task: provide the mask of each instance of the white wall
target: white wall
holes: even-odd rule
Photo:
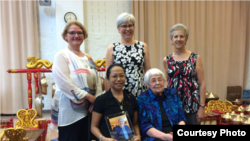
[[[55,1],[52,0],[51,6],[40,6],[39,4],[39,10],[40,30],[40,46],[41,44],[40,56],[42,60],[48,60],[51,62],[53,62],[53,58],[55,54],[57,51],[57,41],[56,34],[57,36],[56,21],[56,17],[55,19],[56,13],[56,8]],[[44,108],[42,109],[51,109],[52,89],[52,84],[54,81],[51,73],[45,73],[45,75],[47,79],[48,87],[47,91],[47,95],[43,95],[44,99],[43,101],[44,105]]]
[[[76,14],[78,21],[82,23],[88,31],[89,36],[84,42],[81,47],[81,50],[91,55],[94,60],[101,59],[105,58],[106,51],[109,44],[120,40],[120,35],[117,31],[116,26],[116,20],[117,16],[123,12],[131,12],[130,7],[130,1],[91,1],[69,0],[62,0],[58,1],[52,0],[52,6],[39,6],[40,33],[41,43],[41,48],[40,57],[44,60],[48,60],[52,63],[55,53],[64,48],[69,44],[62,39],[61,34],[66,24],[64,20],[64,15],[68,12],[72,12]],[[44,101],[43,99],[44,106],[43,110],[47,110],[51,109],[52,90],[53,76],[49,73],[45,73],[47,80],[48,84],[47,95],[44,95]]]
[[[85,25],[88,30],[89,38],[86,39],[85,44],[85,51],[90,54],[93,58],[94,60],[101,59],[105,58],[106,52],[107,47],[111,44],[120,40],[120,35],[117,30],[116,25],[116,20],[117,16],[124,12],[132,13],[131,12],[131,2],[129,1],[84,1],[84,8],[86,12],[84,12]]]
[[[83,5],[83,1],[77,0],[60,0],[55,2],[56,4],[56,20],[57,44],[57,49],[58,51],[62,49],[63,49],[68,46],[68,43],[62,39],[62,38],[61,34],[66,24],[66,23],[64,20],[64,15],[68,12],[72,12],[77,16],[77,20],[81,23],[84,24],[84,20],[83,13],[84,15]],[[84,42],[81,46],[81,50],[84,51]]]

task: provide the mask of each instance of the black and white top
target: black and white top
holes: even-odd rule
[[[137,41],[132,45],[130,46],[125,46],[118,42],[117,43],[113,43],[113,59],[114,57],[113,63],[123,64],[122,65],[125,70],[126,78],[125,87],[124,85],[123,90],[125,90],[132,94],[136,97],[147,90],[147,88],[145,84],[144,83],[144,57],[145,55],[143,42]]]

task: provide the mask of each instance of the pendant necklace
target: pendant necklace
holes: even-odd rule
[[[120,102],[114,97],[120,107],[121,110],[123,110],[123,99],[120,105]]]

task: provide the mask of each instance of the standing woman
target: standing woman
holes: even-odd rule
[[[167,76],[168,83],[167,86],[169,88],[173,88],[177,90],[182,102],[184,111],[185,111],[185,116],[187,121],[187,125],[191,125],[198,124],[204,119],[205,113],[205,92],[206,86],[204,76],[204,72],[202,63],[200,55],[197,54],[190,51],[185,48],[188,38],[188,30],[186,26],[182,24],[175,24],[170,30],[170,37],[172,44],[174,47],[174,53],[169,55],[163,59],[163,63]]]
[[[55,54],[54,63],[52,68],[52,72],[56,85],[56,89],[55,94],[57,95],[59,103],[58,125],[59,135],[59,141],[82,141],[87,139],[89,130],[88,127],[88,117],[88,103],[91,103],[89,110],[91,113],[93,106],[93,104],[96,98],[96,96],[102,94],[101,85],[101,81],[96,69],[95,65],[92,59],[88,54],[84,53],[80,50],[80,45],[84,42],[82,41],[88,37],[87,31],[81,23],[77,21],[72,21],[67,24],[63,31],[62,36],[65,41],[68,42],[68,46],[64,49]]]
[[[114,43],[108,47],[106,55],[106,70],[111,64],[116,63],[122,64],[122,65],[125,69],[126,78],[126,82],[124,87],[123,89],[129,93],[131,93],[135,96],[136,96],[147,90],[147,88],[144,83],[143,78],[144,72],[151,68],[150,64],[148,48],[147,44],[142,42],[143,41],[137,41],[133,39],[133,37],[135,29],[135,19],[133,15],[127,13],[123,13],[118,16],[116,21],[117,27],[118,32],[121,34],[121,40],[118,42]],[[110,87],[109,85],[104,85],[106,86],[105,90],[108,91]]]

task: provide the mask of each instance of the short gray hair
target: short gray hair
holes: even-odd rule
[[[130,21],[134,24],[132,25],[135,25],[135,19],[133,15],[128,13],[123,13],[119,15],[116,20],[117,27],[118,27],[123,23]]]
[[[165,81],[166,79],[166,78],[163,72],[160,70],[156,68],[151,68],[153,69],[150,69],[145,73],[144,78],[144,82],[146,86],[149,82],[150,77],[153,75],[161,75]]]
[[[179,30],[183,30],[185,33],[185,37],[187,41],[189,34],[188,28],[183,24],[178,23],[179,24],[174,25],[170,30],[169,32],[170,38],[171,40],[173,37],[173,32]]]

